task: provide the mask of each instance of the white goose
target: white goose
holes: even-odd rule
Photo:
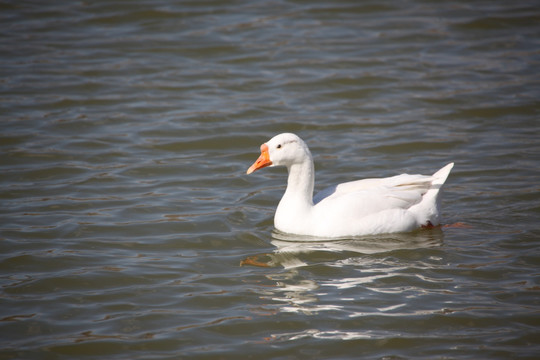
[[[422,227],[430,227],[439,225],[438,194],[454,164],[450,163],[431,176],[404,174],[386,178],[367,179],[343,183],[323,190],[313,197],[314,181],[314,166],[311,154],[305,142],[295,134],[283,133],[274,137],[260,147],[261,155],[247,171],[247,175],[266,166],[286,166],[289,174],[287,188],[277,208],[274,219],[274,225],[277,230],[287,233],[322,238],[334,238],[410,231]]]

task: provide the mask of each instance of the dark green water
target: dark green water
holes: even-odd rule
[[[2,1],[0,5],[0,359],[536,359],[540,353],[540,79],[540,8],[537,1],[247,1],[147,1]],[[447,182],[442,203],[444,223],[464,226],[305,245],[273,231],[272,215],[286,184],[285,169],[266,169],[246,177],[245,171],[258,156],[258,146],[279,132],[296,132],[308,143],[316,161],[316,188],[364,177],[389,176],[404,172],[430,174],[452,160],[457,164]],[[268,266],[239,265],[251,258]]]

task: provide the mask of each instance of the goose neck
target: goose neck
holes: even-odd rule
[[[289,167],[289,171],[287,188],[284,197],[291,198],[295,198],[296,201],[300,201],[312,206],[313,204],[314,174],[314,167],[312,161],[306,161],[299,164],[294,164]]]

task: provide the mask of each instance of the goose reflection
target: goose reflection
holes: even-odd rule
[[[383,235],[334,240],[318,240],[273,231],[271,242],[276,248],[273,252],[255,255],[243,260],[241,265],[248,265],[266,267],[282,267],[286,270],[271,270],[265,274],[266,278],[274,282],[275,286],[263,288],[261,296],[279,304],[279,310],[283,312],[300,312],[306,314],[316,314],[322,311],[341,311],[350,301],[344,298],[327,299],[328,288],[348,289],[361,285],[367,288],[374,284],[401,273],[407,264],[396,264],[395,260],[386,260],[396,257],[405,260],[411,256],[410,250],[433,248],[443,244],[443,231],[438,228],[426,230],[421,230],[414,233]],[[320,278],[316,276],[307,276],[302,266],[319,272],[324,269],[346,267],[351,265],[362,271],[351,273],[345,270],[339,274],[349,274],[345,277],[337,276],[331,272]],[[393,310],[392,306],[404,306],[400,301],[387,308],[375,309],[382,312]],[[397,251],[402,252],[389,257],[384,254]],[[380,252],[381,256],[373,255]]]
[[[276,247],[273,253],[260,254],[249,257],[241,262],[241,265],[249,265],[265,267],[274,267],[281,266],[285,268],[293,268],[307,265],[322,256],[331,261],[339,261],[344,259],[379,253],[401,250],[409,250],[442,246],[443,240],[443,231],[439,228],[425,230],[421,230],[411,233],[379,235],[327,240],[323,239],[319,240],[313,238],[283,233],[276,230],[272,232],[271,244]]]

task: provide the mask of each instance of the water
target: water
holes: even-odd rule
[[[537,2],[474,1],[329,2],[327,1],[139,1],[45,2],[5,1],[0,4],[0,100],[1,148],[0,227],[0,359],[195,359],[199,358],[350,359],[534,359],[540,354],[539,327],[540,148],[538,120],[540,111],[540,9]],[[402,172],[430,174],[452,160],[457,163],[446,185],[442,204],[444,223],[463,226],[331,242],[303,244],[273,230],[272,215],[285,186],[285,170],[265,169],[246,177],[245,171],[258,155],[258,145],[285,130],[299,134],[308,144],[316,160],[316,188],[358,178],[395,175]]]

